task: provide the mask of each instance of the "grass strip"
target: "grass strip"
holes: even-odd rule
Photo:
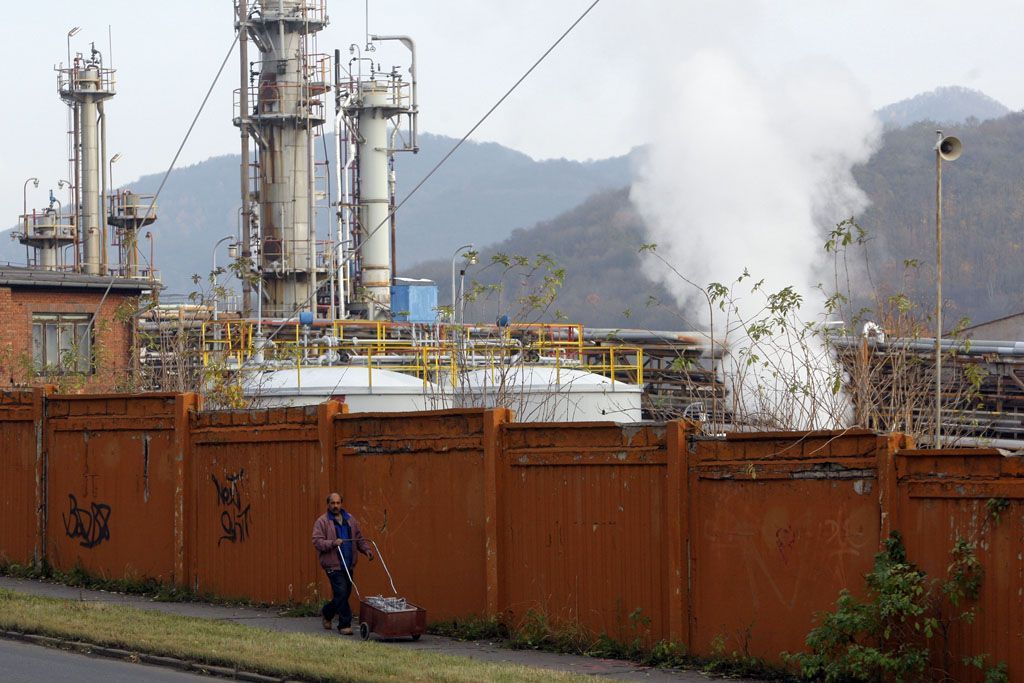
[[[178,616],[105,603],[64,600],[27,595],[0,589],[0,629],[51,636],[156,655],[173,657],[209,665],[235,668],[268,675],[311,681],[442,681],[476,683],[483,681],[582,681],[583,677],[567,673],[518,665],[480,662],[469,658],[405,649],[378,643],[273,631],[222,621]]]

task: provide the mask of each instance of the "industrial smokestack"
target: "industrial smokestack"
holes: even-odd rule
[[[260,52],[258,81],[249,83],[253,91],[247,99],[255,104],[253,111],[236,112],[236,124],[243,121],[256,143],[257,184],[259,200],[258,223],[260,233],[258,262],[263,283],[264,311],[273,317],[288,317],[302,310],[317,311],[314,290],[317,273],[313,192],[313,167],[311,137],[324,122],[322,96],[327,90],[329,67],[327,60],[311,53],[311,37],[327,25],[324,3],[310,0],[261,0],[245,22],[250,36]]]
[[[113,97],[115,93],[114,70],[103,67],[101,54],[93,48],[90,58],[86,60],[79,54],[68,67],[59,69],[59,91],[61,97],[71,108],[79,132],[80,148],[75,176],[80,180],[79,193],[80,237],[83,243],[83,271],[89,274],[101,274],[103,244],[102,236],[106,218],[101,213],[103,202],[100,174],[104,163],[100,153],[100,125],[98,108],[101,102]]]

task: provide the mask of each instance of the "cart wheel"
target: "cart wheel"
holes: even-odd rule
[[[419,641],[421,636],[421,634],[413,634],[411,637],[413,641]]]
[[[359,633],[362,640],[368,640],[370,633],[369,625],[365,622],[361,622],[359,626]]]

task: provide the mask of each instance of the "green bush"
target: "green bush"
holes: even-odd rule
[[[846,590],[841,591],[835,611],[819,614],[820,624],[810,632],[806,640],[810,652],[782,655],[786,661],[796,664],[806,679],[834,683],[889,680],[904,681],[949,680],[949,661],[935,661],[934,652],[946,653],[950,629],[956,621],[972,622],[976,612],[965,604],[978,599],[984,572],[975,555],[975,544],[958,538],[951,552],[951,560],[944,583],[931,578],[909,561],[899,532],[894,531],[886,541],[884,550],[876,556],[872,571],[866,576],[867,600],[859,599]],[[984,672],[986,683],[1000,683],[1008,680],[1004,663],[986,668],[987,654],[966,658],[962,662]]]

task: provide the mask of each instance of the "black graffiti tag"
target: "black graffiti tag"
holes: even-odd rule
[[[88,510],[78,506],[77,498],[69,493],[70,509],[67,515],[62,515],[67,536],[73,539],[80,538],[80,546],[91,549],[105,541],[110,539],[109,521],[111,514],[111,508],[108,504],[91,503]]]
[[[218,503],[225,508],[220,514],[220,523],[223,534],[218,540],[218,546],[225,540],[233,543],[245,541],[249,534],[249,522],[250,504],[243,505],[241,483],[245,476],[245,472],[242,468],[236,474],[226,474],[224,484],[220,482],[215,475],[211,475],[211,479],[215,487]]]
[[[248,523],[250,507],[247,505],[243,510],[231,512],[226,510],[221,513],[221,526],[224,533],[218,540],[218,546],[222,541],[227,540],[233,543],[240,541],[245,541],[248,534]]]

